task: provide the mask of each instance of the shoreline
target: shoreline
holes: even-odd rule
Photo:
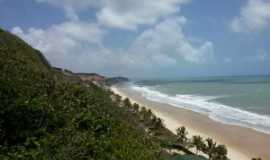
[[[263,160],[270,159],[270,153],[267,153],[266,148],[270,148],[270,135],[248,128],[241,127],[222,123],[211,119],[205,115],[198,113],[185,109],[175,107],[168,104],[164,104],[148,100],[140,94],[133,91],[125,87],[116,86],[112,86],[111,89],[114,93],[118,94],[124,98],[127,97],[134,103],[135,102],[147,108],[152,110],[154,114],[162,119],[164,123],[166,128],[175,133],[177,128],[181,126],[185,126],[189,132],[189,136],[198,135],[202,136],[204,138],[210,137],[214,140],[219,144],[225,144],[228,150],[228,157],[232,160],[248,160],[259,157]]]

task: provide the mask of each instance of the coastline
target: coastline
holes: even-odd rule
[[[174,133],[179,126],[185,126],[189,132],[189,136],[200,135],[205,138],[210,137],[214,139],[217,143],[226,145],[228,150],[228,157],[232,160],[249,160],[254,157],[259,157],[266,160],[270,158],[270,153],[267,153],[266,148],[270,147],[270,135],[256,131],[252,129],[231,125],[225,124],[215,121],[204,115],[188,110],[169,105],[170,104],[164,104],[148,100],[138,93],[134,92],[127,88],[118,86],[112,86],[111,89],[114,93],[118,94],[123,97],[128,97],[133,103],[135,102],[147,108],[152,110],[154,114],[162,119],[166,127]]]

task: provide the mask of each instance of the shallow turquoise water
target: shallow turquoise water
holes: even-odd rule
[[[187,109],[206,114],[213,119],[232,124],[240,125],[256,129],[261,131],[270,132],[270,76],[238,76],[236,77],[214,77],[192,78],[188,78],[176,80],[164,80],[138,81],[132,85],[132,88],[139,92],[147,98],[153,100],[177,106],[183,106]]]

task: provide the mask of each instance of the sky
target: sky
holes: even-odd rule
[[[5,29],[19,36],[35,48],[39,49],[46,57],[52,65],[68,69],[77,72],[94,72],[109,76],[126,76],[132,78],[175,78],[193,76],[245,75],[255,75],[270,74],[270,0],[228,0],[224,1],[208,0],[81,0],[0,0],[0,27]]]

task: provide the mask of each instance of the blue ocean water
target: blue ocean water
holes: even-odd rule
[[[138,81],[130,85],[131,89],[139,92],[149,100],[160,102],[187,109],[204,114],[217,121],[224,123],[242,126],[255,129],[266,133],[270,133],[270,76],[234,76],[232,77],[214,77],[192,78],[185,78],[177,80],[156,80]]]

